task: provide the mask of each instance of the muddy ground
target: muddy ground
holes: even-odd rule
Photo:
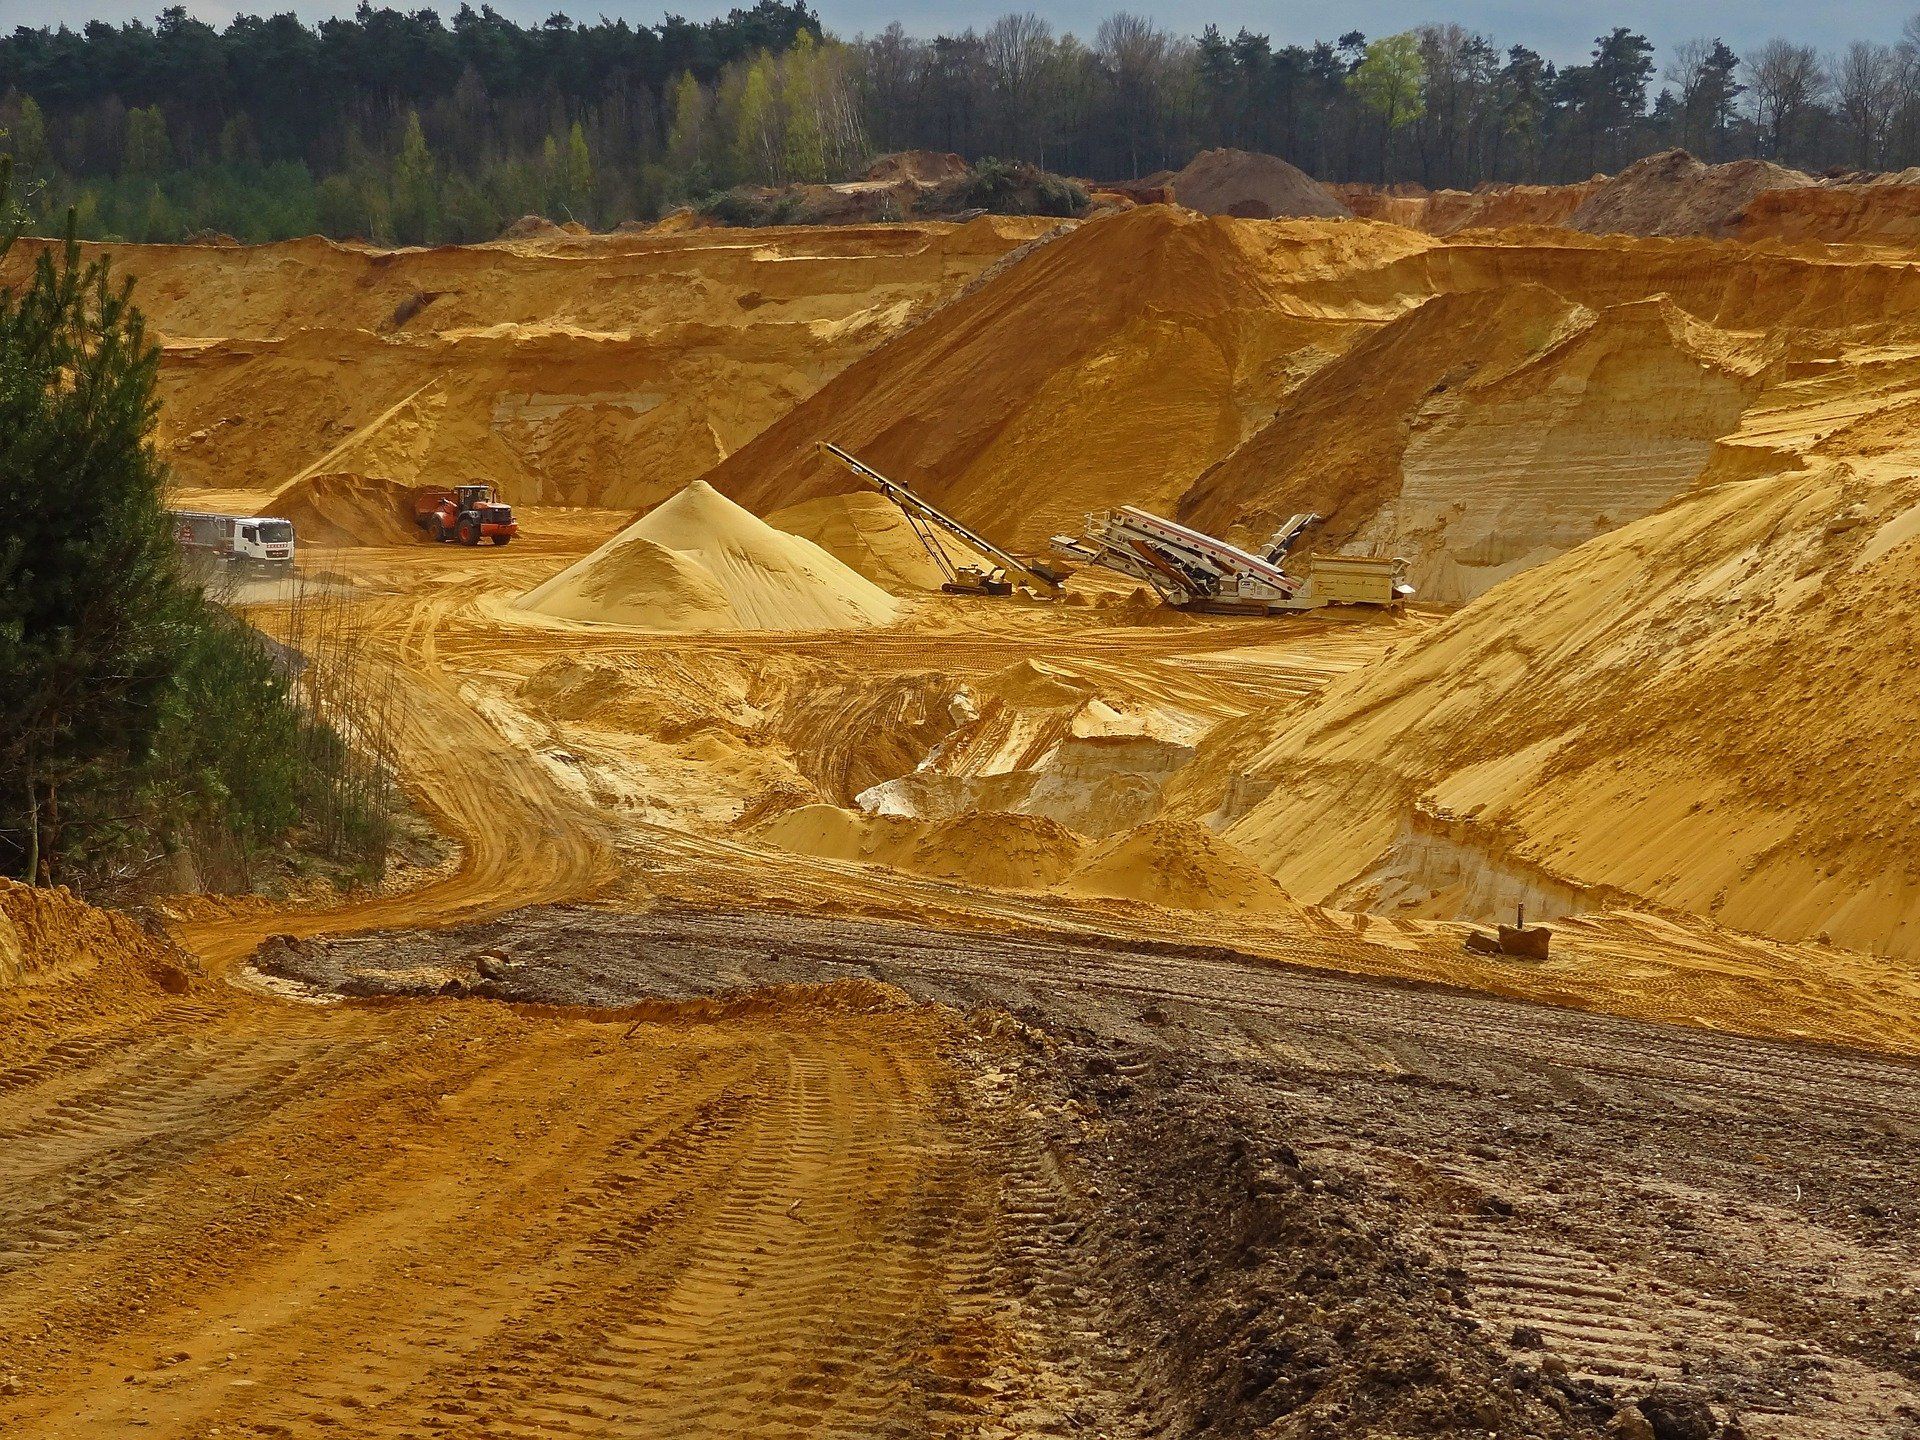
[[[1063,1432],[1111,1435],[1652,1435],[1659,1438],[1920,1436],[1919,1068],[1859,1053],[1756,1041],[1439,990],[1341,978],[1219,952],[1044,936],[1010,938],[764,912],[669,911],[640,916],[565,906],[526,910],[482,926],[324,941],[268,942],[257,963],[267,974],[354,996],[462,994],[538,1006],[618,1007],[775,985],[867,979],[966,1013],[969,1134],[1001,1179],[1004,1220],[986,1289],[1008,1295]]]

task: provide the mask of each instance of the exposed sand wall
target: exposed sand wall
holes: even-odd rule
[[[442,397],[412,424],[426,480],[494,482],[510,501],[642,507],[671,495],[854,359],[950,295],[997,258],[1057,223],[991,217],[967,223],[575,236],[558,231],[492,245],[385,251],[315,239],[260,246],[110,246],[117,272],[138,279],[137,296],[162,344],[160,448],[186,486],[267,491],[299,473],[433,381]],[[0,269],[0,280],[18,275],[39,247],[23,241]]]
[[[1920,492],[1904,463],[1857,466],[1818,460],[1807,470],[1707,489],[1506,583],[1373,671],[1337,682],[1319,706],[1292,721],[1252,768],[1276,781],[1266,797],[1227,831],[1293,893],[1318,901],[1391,880],[1403,897],[1423,890],[1403,851],[1412,815],[1447,826],[1455,857],[1428,890],[1461,883],[1460,853],[1478,854],[1482,868],[1606,897],[1624,894],[1790,940],[1826,937],[1844,947],[1920,956],[1920,817],[1911,800],[1920,711],[1911,638],[1920,555]]]

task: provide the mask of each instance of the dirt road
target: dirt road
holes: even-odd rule
[[[0,1430],[16,1435],[420,1435],[935,1433],[1007,1352],[972,1285],[995,1225],[996,1189],[961,1139],[948,1047],[955,1022],[865,981],[629,1020],[523,1015],[477,1001],[339,1008],[277,1006],[268,1026],[255,998],[181,1004],[0,1072]]]
[[[1569,1434],[1626,1398],[1685,1393],[1743,1421],[1748,1436],[1920,1434],[1920,1304],[1909,1210],[1920,1159],[1920,1069],[1857,1053],[1746,1040],[1440,990],[1382,985],[1170,946],[980,936],[763,913],[673,912],[641,917],[565,908],[527,912],[480,928],[277,950],[274,969],[367,994],[475,987],[499,998],[607,1006],[765,985],[885,983],[974,1016],[1016,1015],[1025,1035],[1012,1060],[972,1055],[1036,1122],[1014,1127],[991,1105],[973,1122],[983,1155],[1011,1175],[1045,1162],[1062,1178],[1039,1195],[1049,1235],[1084,1237],[1048,1248],[1081,1289],[1104,1297],[1095,1322],[1036,1312],[1043,1333],[1030,1345],[1081,1386],[1084,1407],[1112,1427],[1135,1406],[1205,1411],[1204,1376],[1172,1381],[1156,1366],[1269,1266],[1309,1249],[1345,1284],[1382,1244],[1429,1276],[1405,1303],[1437,1306],[1420,1336],[1388,1336],[1388,1349],[1451,1365],[1469,1394],[1477,1366],[1514,1388],[1516,1433],[1558,1433],[1526,1408],[1560,1377]],[[1247,1250],[1240,1171],[1333,1196],[1343,1220]],[[1264,1383],[1234,1402],[1244,1419],[1301,1375],[1272,1357]],[[1168,1185],[1167,1146],[1193,1146],[1180,1184]],[[486,979],[463,959],[482,947],[498,956]],[[1025,1236],[999,1234],[1001,1275]],[[1216,1348],[1244,1347],[1248,1334],[1229,1325]],[[1132,1339],[1118,1363],[1099,1340]],[[1247,1311],[1244,1326],[1278,1323]]]

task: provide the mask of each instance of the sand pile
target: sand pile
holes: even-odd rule
[[[793,809],[760,825],[752,834],[761,843],[822,859],[882,865],[935,879],[1007,890],[1050,890],[1065,896],[1126,900],[1179,910],[1285,912],[1301,908],[1244,854],[1200,825],[1157,820],[1097,844],[1045,817],[972,811],[936,820],[867,814],[822,804]]]
[[[1725,235],[1732,231],[1741,212],[1762,192],[1812,187],[1816,182],[1806,174],[1754,158],[1708,166],[1681,149],[1652,155],[1595,186],[1567,221],[1571,228],[1595,234],[1627,234],[1651,236]]]
[[[1051,887],[1072,873],[1086,850],[1086,841],[1064,826],[1047,818],[1016,814],[973,812],[927,824],[904,855],[899,867],[937,878],[1004,889],[1035,889]]]
[[[1316,344],[1337,347],[1396,304],[1381,275],[1397,258],[1436,242],[1407,232],[1318,222],[1270,225],[1202,218],[1170,207],[1146,206],[1086,223],[1040,248],[836,378],[709,474],[714,484],[760,514],[859,484],[813,450],[815,440],[829,438],[1005,545],[1042,550],[1053,533],[1080,527],[1085,512],[1125,501],[1165,511],[1195,473],[1230,450],[1268,415],[1293,379],[1284,359]]]
[[[751,630],[778,631],[848,628],[890,624],[900,613],[894,599],[811,542],[778,530],[718,494],[703,481],[696,481],[674,498],[658,506],[589,555],[519,599],[519,608],[554,617],[673,631]]]
[[[1347,217],[1351,212],[1325,187],[1288,162],[1275,156],[1224,148],[1201,152],[1169,181],[1179,203],[1204,214],[1257,219],[1296,217]]]
[[[869,814],[827,805],[810,805],[789,811],[757,827],[753,837],[766,844],[819,858],[883,865],[934,878],[1006,889],[1045,889],[1071,874],[1087,848],[1086,840],[1051,820],[1013,814],[972,812],[936,820]]]
[[[1848,464],[1815,458],[1807,469],[1706,489],[1508,582],[1375,669],[1337,681],[1305,716],[1296,713],[1253,770],[1280,783],[1227,833],[1293,893],[1309,900],[1359,898],[1389,890],[1407,899],[1467,879],[1482,908],[1497,914],[1531,892],[1638,897],[1788,940],[1824,937],[1849,948],[1920,957],[1920,813],[1910,801],[1920,750],[1920,695],[1910,632],[1920,616],[1920,498],[1911,401],[1871,425],[1880,454]],[[1829,442],[1864,452],[1866,435]]]
[[[853,494],[826,496],[773,512],[766,517],[770,525],[814,543],[862,575],[896,594],[938,590],[946,578],[898,507],[878,492],[863,491]]]
[[[1162,819],[1121,834],[1094,848],[1058,888],[1069,894],[1134,900],[1171,909],[1281,912],[1299,910],[1297,903],[1247,856],[1200,824]]]
[[[264,513],[292,521],[299,544],[338,546],[391,546],[425,542],[425,534],[412,520],[412,486],[381,477],[339,472],[302,475],[280,489],[262,507]]]

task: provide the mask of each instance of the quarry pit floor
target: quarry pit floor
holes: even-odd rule
[[[454,927],[271,941],[226,983],[69,1023],[0,1071],[8,1167],[0,1193],[0,1413],[12,1434],[297,1435],[1597,1435],[1622,1401],[1702,1403],[1752,1437],[1910,1435],[1920,1400],[1920,1298],[1910,1212],[1920,1168],[1920,1071],[1901,1061],[1293,967],[1215,949],[1034,931],[1017,937],[763,910],[548,905]]]
[[[0,1040],[0,1430],[27,1435],[735,1435],[1598,1434],[1618,1403],[1654,1393],[1700,1397],[1759,1437],[1920,1434],[1920,1269],[1908,1209],[1920,1172],[1910,979],[1867,958],[1758,940],[1666,914],[1598,911],[1563,923],[1547,964],[1469,954],[1458,926],[1318,909],[1268,916],[1062,896],[773,851],[734,823],[756,773],[736,747],[663,751],[530,708],[526,682],[559,659],[699,685],[710,660],[776,673],[790,698],[841,671],[849,695],[930,666],[977,676],[1037,658],[1115,698],[1166,693],[1216,718],[1292,702],[1429,621],[1164,624],[1108,609],[928,602],[895,631],[819,636],[662,636],[519,620],[505,602],[608,533],[605,514],[554,511],[511,551],[371,550],[329,556],[369,650],[400,677],[397,765],[415,806],[459,847],[444,869],[347,902],[184,904],[175,929],[205,968],[186,995],[65,1009]],[[867,710],[828,703],[791,740],[817,778],[852,774]]]

